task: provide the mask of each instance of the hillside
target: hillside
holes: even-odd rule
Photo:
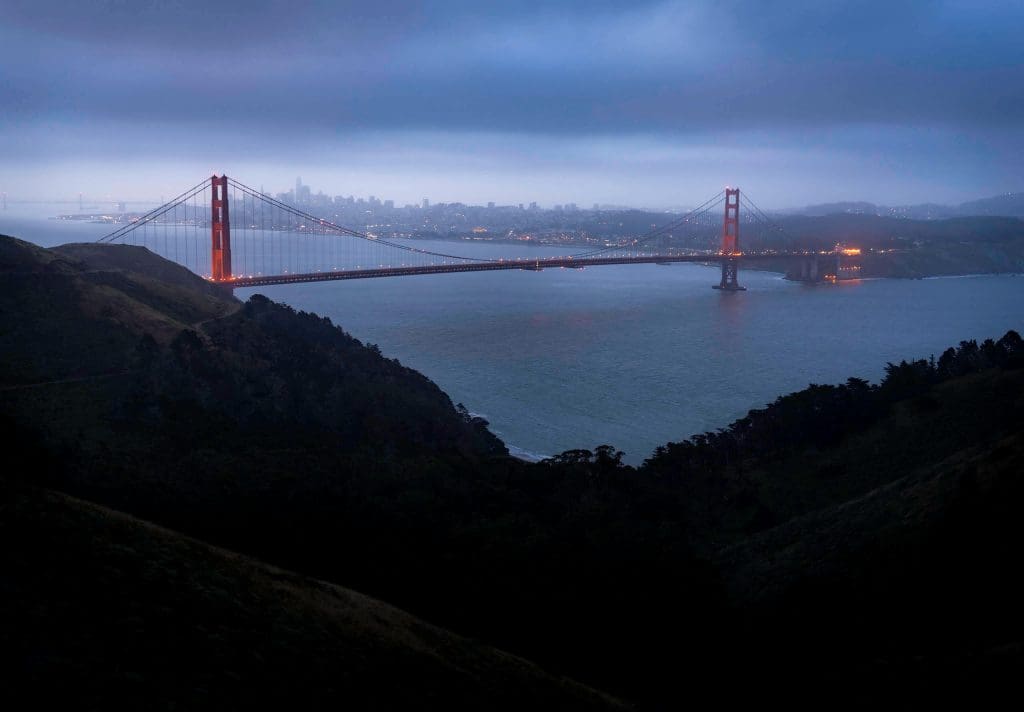
[[[820,216],[787,216],[779,218],[780,235],[770,244],[751,244],[750,248],[770,247],[792,249],[830,250],[837,244],[856,246],[864,251],[859,261],[862,277],[887,277],[910,278],[947,275],[991,273],[1016,273],[1024,271],[1024,220],[1012,217],[956,217],[938,220],[918,220],[866,214],[831,214]],[[785,273],[787,264],[781,262],[770,267]]]
[[[1024,615],[1019,606],[1024,587],[1017,565],[1024,536],[1019,510],[1024,497],[1024,441],[1017,433],[990,445],[962,450],[934,466],[916,468],[902,478],[843,503],[802,515],[718,552],[716,564],[728,579],[730,593],[750,618],[759,622],[760,635],[747,653],[754,658],[792,651],[828,651],[829,660],[806,660],[806,670],[815,680],[805,685],[807,693],[831,691],[858,682],[847,698],[867,704],[882,698],[912,706],[924,704],[996,704],[1009,695],[1024,669]]]
[[[966,216],[977,215],[992,215],[1024,217],[1024,192],[1010,192],[996,196],[964,202],[957,206],[957,214]]]
[[[848,213],[898,217],[919,220],[931,220],[955,217],[992,216],[1007,217],[1024,217],[1024,193],[1010,193],[964,202],[957,205],[946,205],[931,203],[895,206],[885,206],[861,201],[818,204],[786,212],[794,214],[813,216],[821,216],[839,213]]]
[[[0,271],[6,283],[0,294],[0,352],[4,357],[0,385],[10,389],[9,407],[25,402],[33,413],[44,414],[53,448],[81,427],[91,427],[109,448],[136,445],[148,452],[180,435],[194,442],[212,436],[206,422],[184,415],[188,409],[208,410],[201,416],[212,419],[243,417],[232,407],[244,402],[246,424],[270,429],[301,419],[307,434],[320,429],[346,439],[352,450],[374,430],[375,452],[388,444],[398,453],[411,447],[475,456],[505,453],[504,446],[481,425],[457,411],[444,393],[422,375],[386,358],[317,316],[301,314],[258,297],[244,306],[227,292],[140,247],[117,245],[67,245],[49,251],[12,238],[0,238]],[[30,386],[62,381],[78,383],[58,394]],[[288,360],[305,349],[300,371]],[[332,408],[344,395],[344,414]],[[106,407],[118,400],[117,414]]]
[[[964,342],[935,358],[889,364],[883,381],[811,386],[751,412],[728,427],[659,448],[640,468],[625,466],[614,447],[569,451],[537,465],[508,458],[500,442],[424,377],[362,344],[325,319],[255,297],[242,304],[210,290],[209,284],[134,248],[69,247],[51,251],[0,239],[11,278],[0,289],[0,419],[12,442],[4,475],[34,515],[14,519],[18,540],[46,539],[43,529],[70,516],[63,495],[28,495],[40,486],[109,507],[270,564],[387,601],[433,624],[534,661],[546,670],[643,704],[673,708],[709,692],[727,701],[810,700],[843,689],[843,699],[945,699],[969,692],[979,679],[997,689],[1024,663],[1016,568],[1005,564],[1020,555],[1020,435],[1024,412],[1024,343],[1015,332],[982,343]],[[104,532],[97,546],[122,549],[151,528]],[[51,555],[19,562],[29,580]],[[138,570],[124,561],[103,565],[108,572]],[[165,560],[152,573],[186,565]],[[297,661],[320,649],[296,647]],[[255,574],[238,588],[264,586]],[[160,301],[179,289],[181,304]],[[54,558],[57,576],[72,563]],[[264,626],[263,613],[244,619]]]
[[[996,342],[986,342],[982,348],[968,341],[944,355],[934,367],[924,360],[892,366],[886,380],[878,388],[856,379],[834,386],[813,385],[803,391],[782,397],[764,409],[754,410],[728,428],[660,448],[641,468],[660,478],[674,480],[695,494],[688,516],[709,542],[706,547],[720,546],[812,512],[857,499],[918,469],[932,467],[974,448],[990,447],[1024,427],[1024,372],[1018,367],[1024,355],[1024,344],[1009,335],[1001,342],[1012,355],[1013,368],[978,368],[982,350],[995,352]],[[712,491],[719,503],[705,501]]]
[[[3,648],[5,693],[10,700],[31,694],[35,705],[72,704],[77,708],[196,709],[294,708],[311,709],[521,709],[537,706],[579,710],[620,709],[620,703],[572,682],[550,676],[528,662],[439,629],[379,601],[195,541],[116,512],[54,493],[0,483],[0,537],[19,544],[0,549],[3,605],[0,609],[0,644]]]
[[[0,312],[3,316],[4,338],[0,340],[0,357],[5,365],[0,376],[0,385],[92,376],[129,369],[134,351],[143,333],[164,344],[194,322],[225,315],[238,307],[238,302],[184,269],[133,246],[111,246],[100,251],[106,259],[87,265],[80,260],[76,249],[46,250],[13,238],[0,237],[0,274],[6,286],[0,293]],[[68,344],[71,348],[53,348],[55,344]],[[124,261],[126,266],[114,268],[114,264]],[[123,259],[128,255],[135,255],[134,261]]]

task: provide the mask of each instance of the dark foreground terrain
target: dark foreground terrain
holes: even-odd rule
[[[317,317],[255,297],[245,304],[139,247],[78,245],[47,250],[0,237],[0,414],[8,440],[0,489],[0,634],[5,688],[100,707],[309,706],[480,708],[615,707],[624,699],[641,707],[671,708],[712,695],[722,702],[779,700],[818,705],[996,699],[1024,675],[1024,590],[1020,578],[1024,493],[1024,344],[1015,332],[985,343],[965,342],[934,359],[889,365],[884,382],[815,386],[787,396],[721,430],[660,448],[639,468],[626,467],[613,447],[573,451],[536,465],[509,458],[503,444],[427,379]]]
[[[384,603],[343,588],[278,569],[96,505],[34,488],[3,486],[0,533],[7,542],[18,542],[4,555],[4,606],[16,614],[4,617],[4,668],[16,671],[16,683],[42,703],[58,698],[74,708],[100,709],[122,704],[139,709],[182,707],[309,709],[321,707],[391,708],[518,709],[550,704],[562,709],[613,709],[624,705],[571,681],[555,678],[526,661],[430,625]]]

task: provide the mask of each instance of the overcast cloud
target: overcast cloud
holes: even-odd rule
[[[214,170],[281,190],[299,176],[330,193],[376,194],[403,202],[417,199],[516,202],[607,202],[664,206],[696,203],[726,183],[742,184],[764,204],[782,206],[837,199],[866,199],[880,202],[959,201],[1024,188],[1024,4],[1018,0],[959,2],[405,2],[146,1],[62,2],[2,0],[0,13],[0,188],[13,196],[113,193],[131,199],[170,194]]]

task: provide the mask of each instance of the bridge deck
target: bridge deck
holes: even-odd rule
[[[362,279],[462,272],[477,272],[507,270],[535,270],[551,268],[568,268],[579,269],[596,266],[634,264],[693,263],[720,263],[725,257],[717,253],[703,254],[629,256],[583,258],[563,257],[500,260],[487,262],[471,262],[421,266],[408,266],[326,271],[265,276],[248,276],[236,277],[221,283],[230,288],[238,288],[309,282]],[[803,258],[824,255],[811,253],[746,253],[729,258],[742,261],[757,260]]]

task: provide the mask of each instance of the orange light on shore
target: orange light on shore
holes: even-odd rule
[[[842,254],[849,256],[855,256],[861,254],[861,249],[857,248],[842,248]]]

